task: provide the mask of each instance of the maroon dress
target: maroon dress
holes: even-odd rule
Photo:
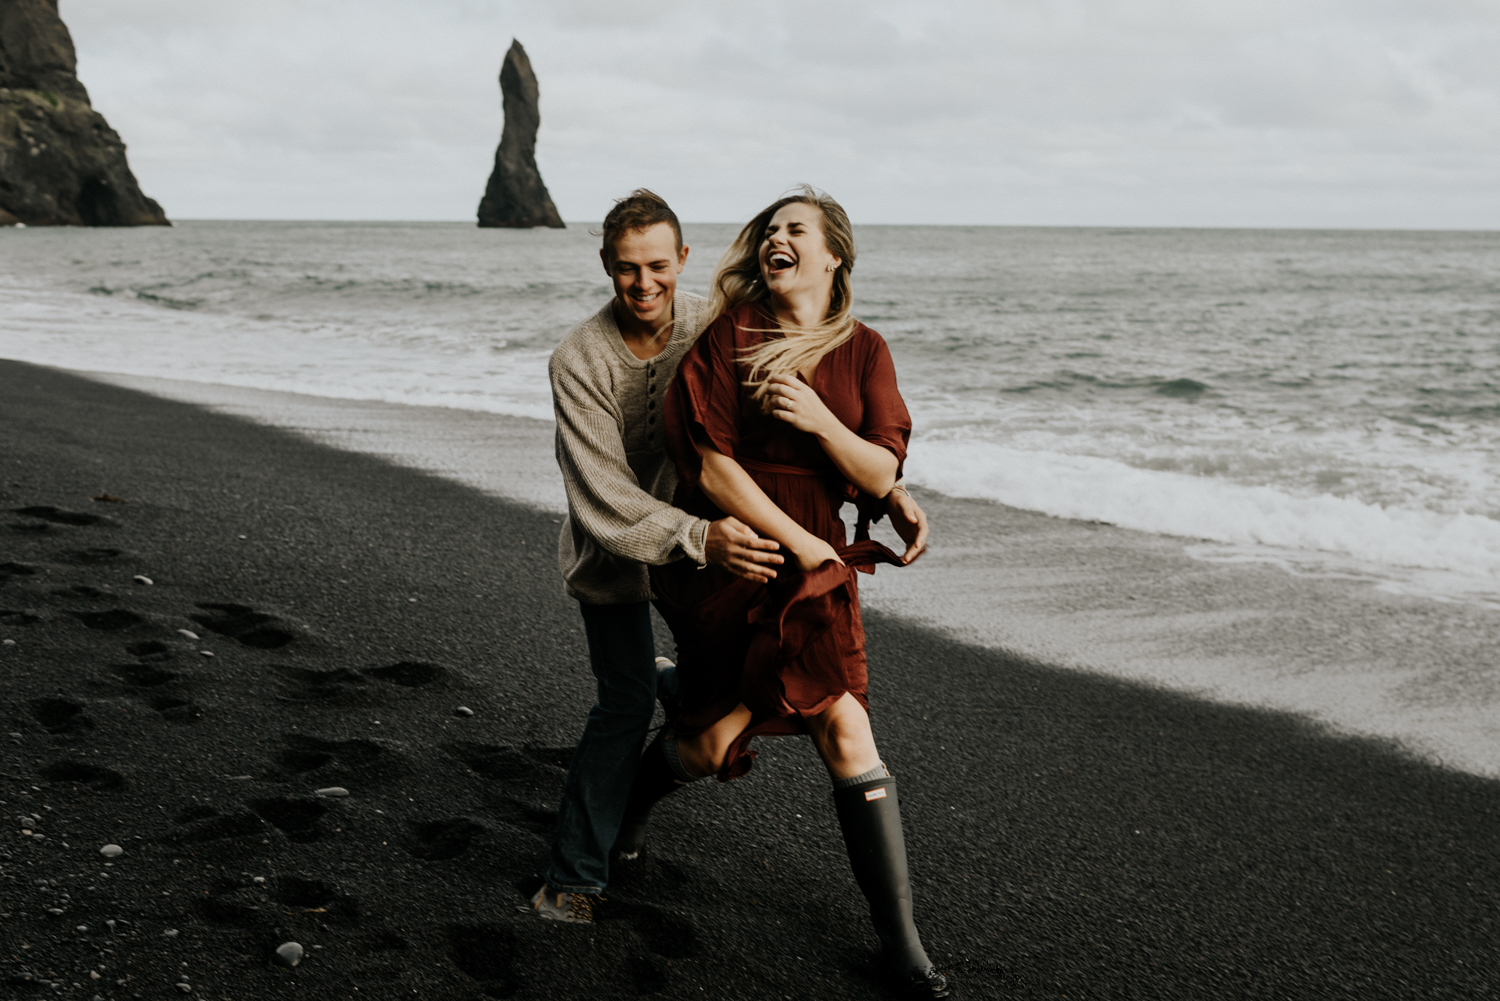
[[[751,766],[750,738],[759,735],[803,732],[802,718],[823,712],[848,691],[868,709],[866,662],[855,569],[872,572],[875,563],[901,564],[889,549],[867,538],[867,521],[877,520],[884,505],[850,485],[814,437],[765,412],[744,383],[748,370],[742,354],[765,341],[776,320],[756,306],[742,306],[715,319],[685,356],[663,402],[666,439],[680,478],[674,504],[709,521],[725,516],[700,490],[702,443],[736,460],[784,513],[839,552],[846,565],[830,560],[811,572],[801,573],[790,553],[770,585],[747,581],[713,565],[701,570],[686,560],[651,569],[657,605],[677,641],[680,706],[672,723],[682,736],[702,732],[743,703],[753,712],[750,726],[732,746],[721,781],[744,774]],[[887,345],[878,333],[860,323],[853,337],[820,359],[811,384],[830,411],[860,437],[890,450],[903,463],[911,426]],[[853,500],[861,515],[855,543],[849,546],[840,507]]]

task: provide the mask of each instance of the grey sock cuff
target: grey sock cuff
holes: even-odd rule
[[[838,778],[833,778],[833,788],[837,790],[854,786],[866,782],[891,777],[889,771],[882,762],[874,768],[860,775],[842,779]]]
[[[683,765],[679,754],[677,737],[670,732],[663,735],[662,743],[665,760],[679,783],[689,783],[701,777],[690,774]]]

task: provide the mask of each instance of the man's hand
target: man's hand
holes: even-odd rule
[[[775,566],[782,564],[785,558],[777,552],[781,547],[775,540],[762,538],[737,518],[725,517],[710,524],[707,535],[705,549],[707,561],[745,579],[764,583],[776,577]]]
[[[899,486],[886,496],[886,508],[892,527],[908,547],[902,557],[903,564],[909,565],[925,552],[929,530],[927,516],[906,491]]]

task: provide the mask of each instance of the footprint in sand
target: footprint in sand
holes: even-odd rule
[[[90,629],[105,631],[121,631],[147,622],[142,616],[123,608],[118,608],[102,611],[66,611],[65,614],[77,620]]]
[[[669,968],[659,957],[639,955],[628,958],[626,968],[638,994],[654,994],[663,991],[668,986]]]
[[[93,586],[79,584],[55,589],[51,593],[56,596],[79,597],[90,599],[99,599],[113,597],[109,592]]]
[[[307,798],[268,797],[249,800],[243,808],[225,814],[210,806],[193,807],[174,818],[177,828],[163,836],[163,840],[179,844],[190,844],[237,838],[264,838],[268,824],[284,833],[289,840],[299,843],[311,843],[323,838],[322,820],[332,809],[327,802]]]
[[[119,664],[110,666],[110,670],[121,678],[129,685],[136,688],[152,688],[165,685],[176,680],[180,675],[153,664]]]
[[[449,679],[449,672],[437,665],[421,662],[408,662],[404,661],[387,666],[365,669],[362,673],[370,677],[404,687],[414,688],[426,686]]]
[[[270,899],[292,914],[316,914],[321,922],[350,926],[357,926],[361,920],[355,899],[344,895],[333,885],[321,880],[292,875],[281,875],[273,878],[268,885]]]
[[[517,939],[514,931],[507,927],[496,925],[453,925],[448,930],[449,949],[454,963],[462,973],[480,982],[483,993],[490,997],[509,997],[518,991],[521,985],[515,970]]]
[[[209,888],[199,906],[202,914],[211,924],[268,933],[277,923],[278,913],[273,910],[269,896],[263,885],[241,880],[218,880]]]
[[[252,812],[284,833],[290,841],[301,843],[310,843],[321,839],[325,833],[321,826],[322,819],[330,810],[329,803],[317,800],[282,797],[252,799],[246,804]]]
[[[293,626],[271,613],[259,611],[249,606],[230,603],[198,603],[196,607],[205,611],[188,616],[194,621],[214,632],[231,638],[244,645],[259,649],[281,649],[298,638],[299,633]]]
[[[23,577],[35,575],[38,571],[37,567],[27,564],[16,562],[2,562],[0,566],[0,584],[11,577]]]
[[[459,857],[468,851],[476,838],[486,832],[486,828],[470,818],[460,817],[412,824],[412,836],[405,846],[405,850],[414,857],[424,861],[445,861]]]
[[[98,547],[90,547],[81,549],[67,550],[58,554],[59,559],[73,564],[94,565],[116,561],[131,554],[124,550],[116,548]]]
[[[403,688],[417,688],[446,682],[453,674],[446,669],[434,664],[419,662],[400,662],[395,664],[356,671],[346,668],[323,670],[294,667],[276,667],[285,684],[281,700],[297,702],[321,701],[361,695],[369,697],[368,680],[373,679]]]
[[[173,650],[164,643],[157,641],[144,641],[126,645],[126,651],[135,656],[142,662],[158,662],[170,659],[173,655]]]
[[[117,771],[83,762],[67,760],[60,760],[42,767],[39,773],[44,779],[57,784],[70,784],[75,787],[84,786],[103,791],[122,789],[126,783],[124,776]]]
[[[36,505],[13,509],[15,513],[50,524],[64,525],[78,527],[118,527],[120,523],[116,520],[107,516],[66,510],[52,506]]]
[[[283,926],[287,920],[307,916],[321,924],[356,926],[361,922],[356,901],[325,881],[293,875],[280,875],[265,883],[256,883],[247,879],[221,879],[211,886],[200,906],[204,917],[215,924],[262,932]]]
[[[702,951],[701,942],[695,927],[686,917],[661,907],[649,904],[618,902],[604,912],[603,920],[624,920],[635,930],[653,953],[667,959],[682,959],[694,957]]]
[[[51,506],[34,505],[11,510],[29,520],[11,523],[9,527],[15,532],[30,535],[43,535],[70,531],[75,528],[119,528],[119,522],[106,516],[71,511]]]
[[[139,663],[110,665],[110,670],[130,687],[139,690],[162,688],[180,680],[181,675],[160,665],[174,658],[174,650],[164,642],[148,640],[126,645],[126,651],[136,656]],[[176,723],[192,724],[198,722],[204,715],[203,707],[184,697],[182,691],[151,693],[137,690],[136,694],[165,720]]]
[[[188,700],[170,696],[158,696],[147,700],[147,704],[165,720],[175,723],[192,724],[199,722],[204,714],[202,707]]]
[[[309,735],[289,733],[282,737],[283,748],[274,755],[271,766],[263,778],[269,781],[285,781],[295,777],[305,778],[321,786],[337,785],[358,786],[373,784],[410,774],[410,767],[403,755],[380,742],[358,738],[345,741],[328,740]]]
[[[520,747],[463,742],[442,745],[444,750],[487,780],[486,797],[506,822],[549,836],[556,821],[555,806],[560,796],[566,775],[566,765],[571,756],[571,748]]]
[[[276,670],[283,684],[283,690],[277,697],[278,701],[293,702],[313,702],[340,699],[357,694],[368,683],[363,675],[347,668],[320,670],[305,668],[277,666]]]
[[[370,933],[354,942],[354,948],[360,959],[361,969],[366,975],[393,976],[406,972],[410,966],[410,943],[400,935],[388,930],[381,930]]]
[[[262,837],[265,825],[257,815],[245,810],[224,814],[211,807],[203,806],[191,809],[176,817],[173,822],[180,826],[162,838],[166,841],[181,844],[194,844],[233,838]]]
[[[92,719],[84,714],[84,704],[64,698],[51,697],[35,699],[30,704],[31,715],[48,733],[59,734],[85,731],[93,729],[95,725]]]

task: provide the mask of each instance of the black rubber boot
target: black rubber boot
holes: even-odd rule
[[[646,748],[638,765],[612,853],[618,858],[629,860],[638,857],[645,842],[650,812],[656,803],[683,786],[667,761],[663,747],[665,727]]]
[[[832,791],[833,797],[855,879],[870,905],[872,921],[882,944],[882,957],[898,975],[907,997],[939,999],[951,997],[945,977],[934,968],[923,947],[914,922],[905,848],[895,779],[887,777]]]

